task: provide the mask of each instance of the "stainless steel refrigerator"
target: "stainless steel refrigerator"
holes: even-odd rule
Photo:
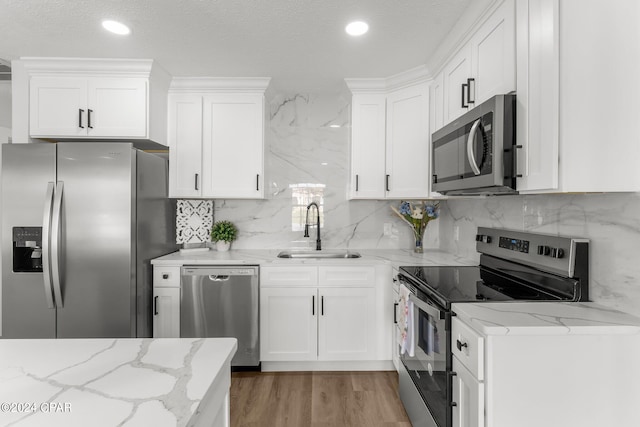
[[[165,158],[136,150],[130,143],[76,143],[2,144],[2,338],[148,337],[152,335],[152,272],[149,260],[175,250],[174,210],[168,196],[168,164]]]

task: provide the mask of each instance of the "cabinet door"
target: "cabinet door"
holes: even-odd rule
[[[375,288],[319,288],[319,307],[320,315],[318,325],[318,360],[375,360]]]
[[[354,95],[352,101],[352,122],[350,199],[383,199],[385,194],[384,186],[385,182],[385,130],[386,112],[385,108],[386,102],[384,94],[365,94],[361,95]]]
[[[171,287],[169,288],[154,288],[154,302],[153,307],[154,311],[153,322],[153,334],[154,338],[178,338],[180,335],[180,287]]]
[[[203,197],[252,199],[263,198],[264,190],[263,175],[264,99],[263,94],[217,94],[204,96],[203,139]]]
[[[468,79],[472,77],[471,52],[471,46],[467,44],[446,64],[443,70],[444,98],[444,125],[449,123],[468,111],[473,105],[469,106],[468,102],[467,89],[462,85],[467,84]]]
[[[89,78],[88,83],[87,122],[88,136],[94,137],[143,138],[147,136],[147,79],[143,78]]]
[[[457,374],[453,376],[452,401],[457,404],[452,408],[452,427],[484,427],[484,384],[478,381],[462,364],[456,357],[453,357],[452,370]]]
[[[168,137],[170,162],[169,163],[170,180],[169,191],[170,197],[202,197],[202,96],[198,95],[173,94],[169,96],[168,127]]]
[[[559,89],[560,69],[559,0],[523,1],[517,3],[517,101],[516,112],[517,116],[516,139],[523,148],[518,151],[517,164],[517,171],[522,177],[517,179],[517,190],[522,191],[557,189],[559,182]],[[580,120],[584,121],[583,115]]]
[[[431,126],[430,133],[432,133],[443,127],[444,123],[444,75],[441,71],[433,80],[430,87],[430,99],[431,103],[430,108],[430,122]]]
[[[387,132],[386,155],[386,197],[395,199],[404,198],[424,198],[429,196],[430,168],[429,121],[429,100],[427,84],[420,84],[392,92],[387,97]]]
[[[274,287],[274,288],[260,288],[260,325],[261,361],[300,361],[317,359],[317,321],[318,307],[317,288]]]
[[[516,89],[515,77],[516,73],[515,44],[515,13],[513,0],[506,0],[481,27],[471,40],[472,72],[474,79],[472,86],[472,106],[478,105],[495,95],[508,93]]]
[[[29,119],[30,135],[34,137],[61,136],[75,137],[87,135],[87,80],[83,78],[32,77],[30,83],[30,94]]]

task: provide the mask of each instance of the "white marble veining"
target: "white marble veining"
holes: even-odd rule
[[[607,194],[559,194],[491,197],[482,199],[450,200],[441,205],[441,215],[440,219],[442,250],[458,254],[462,257],[477,259],[474,236],[478,226],[506,228],[531,232],[586,238],[590,239],[590,300],[640,317],[640,263],[638,259],[640,244],[640,193],[611,193]],[[459,227],[460,240],[456,241],[452,239],[454,227]]]
[[[243,250],[231,250],[227,252],[208,251],[204,253],[184,254],[176,252],[155,259],[150,262],[154,265],[177,266],[192,264],[196,265],[201,264],[221,265],[228,264],[246,264],[269,265],[275,264],[286,265],[298,265],[302,264],[319,265],[356,265],[385,263],[397,267],[405,265],[422,265],[426,266],[443,265],[477,265],[476,260],[460,257],[456,255],[434,249],[427,249],[421,254],[415,253],[411,250],[371,249],[356,250],[361,254],[361,258],[315,259],[296,258],[292,259],[285,259],[276,257],[280,250],[266,249],[247,249]]]
[[[239,237],[231,246],[236,249],[276,249],[315,244],[315,229],[311,229],[312,238],[304,238],[302,231],[292,230],[292,207],[295,201],[292,195],[294,187],[300,184],[324,185],[322,197],[324,216],[321,232],[323,247],[357,249],[410,249],[413,245],[412,231],[390,210],[391,204],[397,205],[399,201],[347,200],[347,185],[349,173],[350,107],[351,94],[341,93],[320,95],[275,93],[269,94],[267,108],[269,112],[265,132],[265,200],[216,200],[215,220],[229,220],[235,223],[239,230]],[[428,227],[424,242],[425,248],[438,248],[438,221],[432,221]],[[391,233],[385,237],[383,231],[384,223],[391,223]]]
[[[185,426],[194,422],[200,406],[212,404],[205,400],[205,394],[213,387],[229,387],[229,365],[237,347],[237,341],[232,338],[201,339],[120,339],[0,340],[0,401],[4,405],[0,415],[0,425],[31,426],[112,426],[116,425],[135,426]],[[12,412],[7,404],[18,404]]]
[[[602,335],[621,334],[635,335],[636,339],[640,339],[640,318],[594,303],[548,302],[500,302],[496,303],[453,303],[452,310],[461,320],[475,329],[485,335],[537,335],[598,334]]]

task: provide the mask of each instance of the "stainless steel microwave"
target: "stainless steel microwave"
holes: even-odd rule
[[[474,108],[456,120],[432,134],[432,190],[449,195],[516,194],[516,144],[515,135],[516,127],[516,94],[508,94],[495,96]]]

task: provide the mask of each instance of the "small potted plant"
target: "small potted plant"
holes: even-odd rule
[[[213,226],[211,232],[211,237],[212,241],[216,242],[216,249],[221,252],[229,250],[231,242],[235,240],[237,236],[237,229],[234,224],[229,221],[224,220],[222,221],[217,221]]]

